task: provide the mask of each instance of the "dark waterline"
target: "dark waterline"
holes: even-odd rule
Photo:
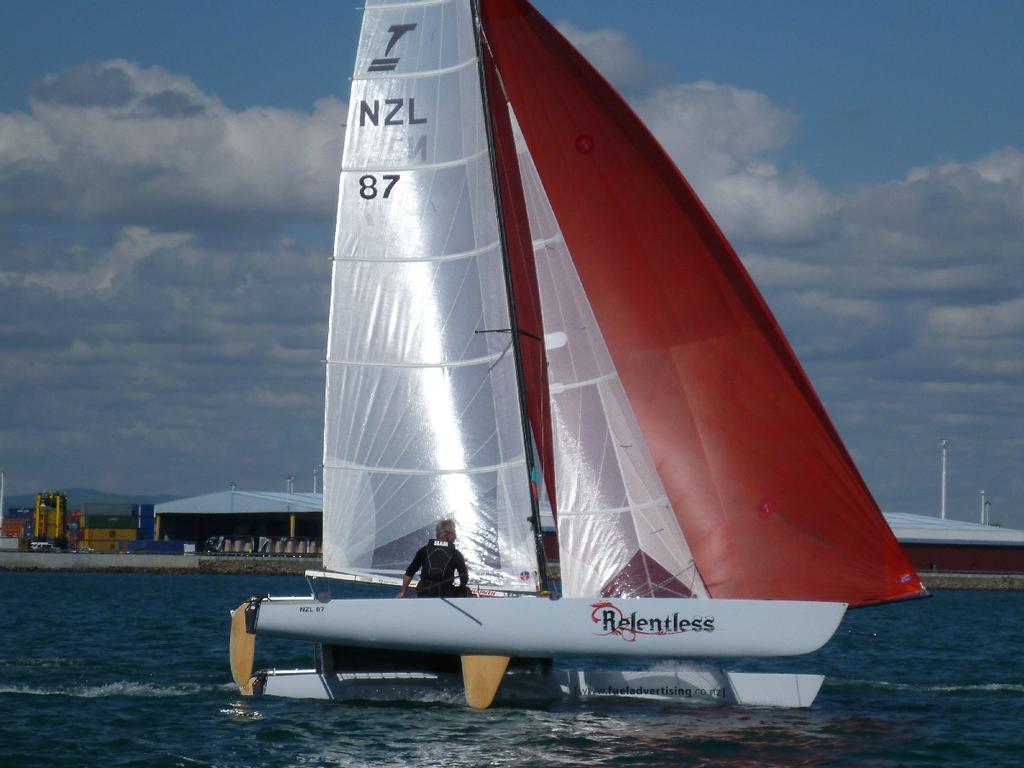
[[[401,704],[343,704],[242,698],[231,683],[226,658],[228,609],[252,594],[305,594],[305,581],[296,577],[175,576],[150,574],[0,573],[0,767],[162,766],[243,768],[287,766],[1017,766],[1024,765],[1024,640],[1024,593],[938,591],[932,599],[850,612],[833,641],[819,653],[797,659],[739,662],[729,667],[748,671],[777,670],[825,673],[829,677],[812,709],[701,708],[651,701],[608,701],[471,711],[453,697]],[[257,663],[284,668],[312,664],[308,645],[260,640]]]

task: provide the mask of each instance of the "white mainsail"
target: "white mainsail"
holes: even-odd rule
[[[327,570],[399,574],[432,532],[436,520],[452,516],[475,584],[524,591],[538,589],[535,543],[529,522],[530,496],[515,358],[510,349],[510,320],[471,11],[468,0],[389,3],[372,0],[366,6],[352,87],[340,183],[327,360],[324,462],[324,557]]]

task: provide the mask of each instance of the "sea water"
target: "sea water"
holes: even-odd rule
[[[307,594],[303,578],[181,575],[0,572],[0,766],[6,768],[162,766],[244,768],[288,766],[707,766],[1024,766],[1024,593],[937,591],[931,599],[850,611],[830,645],[813,655],[787,660],[737,662],[730,667],[746,671],[818,672],[828,676],[814,707],[804,710],[693,706],[663,701],[622,699],[530,706],[503,706],[480,712],[468,710],[457,697],[435,697],[411,703],[339,703],[240,697],[231,681],[227,662],[228,610],[253,594]],[[256,663],[285,668],[311,666],[309,645],[260,639]]]

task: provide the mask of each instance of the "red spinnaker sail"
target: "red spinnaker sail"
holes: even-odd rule
[[[615,90],[526,0],[486,0],[481,6],[485,45],[489,46],[576,267],[674,509],[708,589],[713,597],[827,600],[863,605],[919,595],[924,588],[889,528],[784,336],[737,256],[669,157]]]

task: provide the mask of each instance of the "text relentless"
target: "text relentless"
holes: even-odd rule
[[[622,631],[626,629],[635,632],[643,632],[655,634],[669,634],[690,631],[714,631],[714,617],[695,617],[688,619],[680,618],[678,612],[663,618],[653,618],[639,617],[635,611],[626,618],[614,610],[602,610],[601,615],[602,629],[607,632]]]
[[[711,616],[695,616],[683,617],[677,612],[661,617],[656,617],[640,615],[635,611],[627,615],[612,602],[593,603],[592,621],[600,626],[600,634],[617,635],[629,641],[635,641],[638,635],[665,635],[689,632],[712,632],[715,628],[715,618]]]

